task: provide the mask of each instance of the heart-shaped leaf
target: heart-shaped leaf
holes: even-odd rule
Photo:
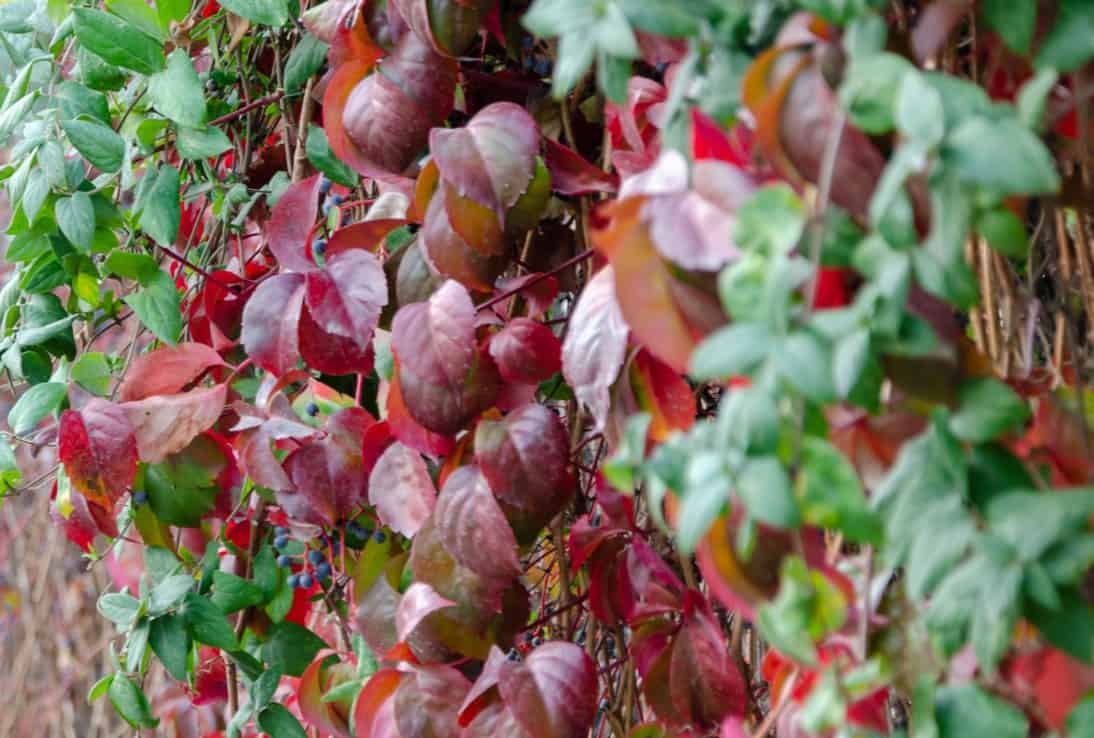
[[[409,537],[413,536],[432,512],[436,502],[436,491],[422,456],[401,443],[394,443],[386,449],[376,462],[369,477],[369,503],[375,506],[381,521],[394,530]]]
[[[201,343],[181,343],[176,346],[165,346],[136,358],[129,367],[118,391],[118,399],[124,402],[144,399],[156,395],[173,394],[179,392],[202,375],[208,369],[226,364],[220,355],[209,346]]]
[[[610,408],[610,389],[617,379],[625,357],[629,333],[629,329],[616,299],[614,269],[608,265],[595,275],[585,287],[571,315],[562,353],[562,371],[567,382],[573,389],[575,394],[591,411],[598,429],[603,429]]]
[[[58,433],[58,455],[72,484],[88,501],[108,512],[113,512],[114,502],[130,489],[137,471],[137,439],[126,412],[119,406],[104,400],[92,399],[78,411],[69,410],[62,413]]]
[[[248,301],[243,312],[241,340],[248,355],[257,366],[278,375],[283,374],[295,368],[299,355],[299,320],[305,292],[305,277],[295,274],[281,274],[263,281]]]
[[[309,272],[306,276],[305,299],[312,319],[327,333],[352,339],[362,351],[369,346],[382,309],[388,303],[387,284],[381,265],[375,256],[367,251],[351,250],[339,254],[331,259],[326,269]]]
[[[436,525],[447,549],[459,563],[486,578],[504,579],[519,576],[522,570],[517,553],[517,542],[512,530],[480,470],[473,465],[459,468],[448,477],[439,496],[435,513]]]
[[[569,458],[569,437],[558,415],[542,405],[530,404],[507,415],[503,421],[480,421],[475,434],[475,454],[484,475],[495,495],[514,507],[533,510],[548,514],[566,500],[573,491],[565,488]]]
[[[537,647],[523,663],[509,662],[499,680],[499,688],[505,704],[525,730],[538,738],[581,738],[587,734],[596,712],[597,678],[595,665],[582,648],[570,642],[552,641]]]
[[[314,270],[316,266],[307,256],[308,237],[314,224],[318,210],[320,175],[316,174],[309,178],[292,184],[286,189],[271,212],[267,228],[267,236],[270,248],[282,269],[291,271],[306,272]]]
[[[497,366],[502,378],[509,382],[522,383],[538,383],[548,379],[561,369],[561,344],[550,328],[541,323],[525,318],[514,318],[500,331],[490,338],[489,351]]]

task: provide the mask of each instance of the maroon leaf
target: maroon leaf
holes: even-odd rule
[[[458,283],[449,279],[427,302],[408,305],[401,308],[393,321],[391,346],[402,367],[410,370],[423,381],[455,387],[463,381],[472,365],[475,353],[474,330],[475,310],[467,291]]]
[[[421,582],[413,582],[402,596],[395,613],[396,634],[399,641],[405,642],[411,633],[427,616],[436,611],[455,605],[456,603],[441,596],[428,584]]]
[[[261,283],[247,303],[243,313],[242,343],[248,355],[257,366],[279,376],[295,368],[299,355],[299,318],[304,299],[305,278],[301,275],[291,274],[281,274],[268,279]]]
[[[629,331],[615,296],[613,268],[608,265],[593,277],[582,292],[571,316],[562,354],[562,365],[564,377],[579,400],[589,407],[599,429],[603,429],[610,407],[610,390],[621,370],[625,356]]]
[[[386,449],[376,462],[369,476],[369,503],[375,506],[382,522],[401,534],[412,537],[430,515],[436,503],[436,491],[424,461],[420,455],[401,443],[394,443]]]
[[[561,344],[553,332],[544,324],[525,318],[514,318],[499,332],[490,338],[489,351],[496,364],[501,375],[506,381],[520,383],[539,383],[549,378],[561,369]]]
[[[114,502],[129,490],[136,475],[138,459],[138,447],[134,429],[125,411],[117,405],[97,398],[91,400],[79,411],[67,410],[61,416],[58,434],[58,455],[73,486],[86,497],[88,502],[108,512],[113,510]]]
[[[551,176],[552,190],[564,195],[580,195],[600,192],[614,195],[618,188],[618,176],[606,172],[584,159],[581,155],[569,148],[545,136],[543,142],[544,159]]]
[[[484,11],[494,0],[395,0],[394,4],[415,33],[423,39],[428,39],[439,54],[454,56],[461,54],[478,34]]]
[[[456,719],[459,707],[471,684],[455,667],[437,665],[414,668],[403,680],[394,697],[396,721],[401,738],[461,738],[463,732]]]
[[[498,287],[498,294],[519,290],[511,297],[496,304],[494,308],[500,314],[513,314],[511,308],[519,297],[527,307],[526,318],[536,318],[546,313],[553,304],[559,293],[560,287],[558,279],[552,275],[545,276],[541,273],[529,273],[519,277],[503,280]]]
[[[569,437],[558,415],[544,406],[533,404],[512,412],[501,422],[483,421],[477,426],[475,438],[475,454],[484,475],[494,493],[503,501],[519,509],[533,510],[548,516],[567,500],[572,492],[565,484],[569,459]]]
[[[467,726],[497,693],[498,680],[504,665],[507,661],[506,655],[496,646],[492,646],[479,676],[467,694],[459,710],[458,721],[461,726]]]
[[[513,103],[501,102],[489,105],[477,113],[465,127],[458,129],[434,128],[429,135],[430,149],[443,180],[452,185],[462,194],[493,211],[504,224],[506,211],[519,199],[533,177],[540,138],[537,124],[524,108]]]
[[[307,305],[315,322],[327,333],[353,339],[362,351],[369,345],[383,306],[387,304],[387,286],[382,267],[374,255],[366,251],[351,250],[332,258],[327,269],[306,274],[305,294]]]
[[[299,348],[301,357],[308,366],[325,374],[340,375],[355,373],[367,374],[372,371],[374,364],[374,353],[371,341],[363,347],[353,338],[327,333],[312,318],[311,311],[306,308],[301,313],[299,325]]]
[[[321,176],[317,174],[305,180],[291,184],[284,192],[271,212],[267,228],[269,247],[283,270],[305,272],[316,269],[315,265],[307,256],[308,238],[316,219]]]
[[[306,445],[294,451],[285,459],[284,468],[295,489],[291,492],[283,491],[278,494],[278,501],[290,516],[301,521],[315,524],[330,525],[349,516],[367,498],[367,478],[364,468],[363,449],[365,432],[376,422],[366,411],[356,406],[340,410],[329,417],[325,427],[327,438]]]
[[[686,723],[698,725],[708,729],[716,727],[728,716],[743,717],[747,701],[745,682],[736,664],[730,656],[720,630],[710,614],[698,608],[685,617],[684,624],[674,640],[669,675],[669,691],[673,705]]]
[[[393,436],[401,442],[416,451],[435,458],[447,455],[455,445],[455,441],[449,436],[436,433],[425,428],[412,417],[404,402],[399,378],[400,372],[398,360],[396,358],[394,370],[387,397],[387,419]]]
[[[499,687],[504,703],[524,729],[537,738],[584,738],[592,724],[597,708],[597,678],[595,666],[583,649],[573,643],[558,641],[552,641],[537,647],[523,663],[509,661],[499,680]]]
[[[328,262],[335,256],[341,253],[352,250],[362,250],[375,253],[385,237],[393,230],[407,223],[403,218],[386,218],[359,222],[340,228],[332,233],[326,247],[325,256]]]
[[[520,576],[522,569],[518,556],[516,539],[512,530],[480,470],[474,466],[463,466],[449,476],[440,493],[435,513],[435,522],[447,550],[462,565],[486,578],[505,579]]]
[[[143,399],[154,395],[175,394],[201,376],[208,368],[226,365],[220,355],[209,346],[199,343],[181,343],[176,346],[164,346],[150,353],[141,355],[129,367],[118,391],[118,399],[123,402]]]
[[[119,405],[132,426],[135,436],[140,459],[147,463],[159,463],[168,456],[187,447],[195,437],[207,430],[217,421],[224,407],[227,393],[227,384],[220,384],[211,387],[194,389],[190,391],[173,395],[150,397],[142,400],[123,403]]]
[[[478,251],[468,244],[453,227],[450,221],[445,203],[447,188],[441,188],[429,202],[418,242],[424,259],[436,272],[456,280],[468,288],[483,292],[491,291],[495,281],[509,263],[508,255],[492,255]]]

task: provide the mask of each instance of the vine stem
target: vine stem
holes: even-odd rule
[[[799,676],[799,672],[796,668],[791,674],[783,691],[786,697],[770,710],[759,726],[752,734],[751,738],[762,738],[768,734],[781,713],[786,704],[790,701],[789,697]]]
[[[255,100],[231,112],[210,121],[210,125],[220,125],[234,120],[242,116],[255,109],[280,100],[285,94],[284,90],[279,90],[271,94]]]
[[[498,303],[503,301],[535,285],[549,277],[559,273],[591,257],[595,251],[591,249],[587,249],[562,263],[551,270],[540,274],[530,279],[523,284],[508,290],[484,302],[477,307],[479,311],[487,309]]]
[[[233,286],[215,276],[172,249],[158,244],[155,246],[172,259],[189,268],[207,280],[215,283],[227,290],[231,292],[235,292]]]

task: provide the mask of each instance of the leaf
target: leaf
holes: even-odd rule
[[[870,332],[866,329],[858,329],[841,338],[837,344],[833,353],[833,378],[836,394],[842,398],[847,398],[858,383],[865,369],[870,358]]]
[[[796,246],[804,228],[804,214],[801,201],[787,185],[779,184],[765,187],[757,191],[737,212],[734,239],[740,248],[770,255],[788,253]]]
[[[230,614],[251,606],[261,605],[266,599],[264,593],[254,583],[235,575],[221,571],[215,571],[213,575],[213,591],[211,597],[213,604],[226,614]]]
[[[955,686],[938,687],[935,698],[935,718],[938,723],[938,738],[1022,738],[1027,735],[1027,721],[1024,715],[1014,706],[983,691],[979,686],[972,683]]]
[[[234,651],[238,646],[234,631],[225,614],[208,599],[190,591],[186,596],[184,604],[179,613],[185,620],[188,631],[194,640],[225,651]]]
[[[332,256],[326,269],[309,272],[305,278],[305,299],[311,317],[325,332],[355,340],[359,348],[364,349],[370,344],[382,309],[388,302],[387,283],[382,266],[373,254],[362,250],[351,250]]]
[[[991,119],[975,115],[962,123],[948,136],[943,152],[944,160],[961,179],[989,189],[999,196],[1022,194],[1052,194],[1060,188],[1060,181],[1053,158],[1044,144],[1036,135],[1013,118]]]
[[[673,640],[667,685],[673,706],[684,722],[712,728],[719,725],[728,717],[743,717],[747,704],[747,686],[739,669],[725,649],[722,633],[716,622],[709,613],[698,609],[684,616],[683,626]]]
[[[316,174],[309,178],[292,184],[283,193],[272,210],[267,226],[267,234],[270,249],[283,270],[303,272],[313,271],[317,267],[306,255],[307,241],[316,217],[319,195],[320,175]]]
[[[198,435],[211,427],[219,418],[225,403],[227,385],[221,384],[206,388],[199,388],[179,394],[149,397],[141,400],[121,403],[119,407],[123,410],[133,427],[141,460],[152,464],[162,462],[166,457],[187,447]]]
[[[503,512],[480,470],[473,465],[460,467],[448,477],[439,495],[434,515],[435,524],[447,550],[461,565],[488,579],[513,579],[523,572],[518,555],[517,540]]]
[[[111,593],[107,592],[100,596],[97,602],[98,612],[115,624],[126,627],[136,620],[140,607],[140,601],[126,593]]]
[[[224,132],[219,128],[210,125],[196,128],[180,127],[176,133],[176,146],[180,157],[189,160],[199,160],[217,156],[232,149],[232,142]]]
[[[596,670],[592,661],[580,646],[568,642],[552,641],[535,648],[523,663],[510,662],[504,667],[498,684],[502,699],[515,718],[528,733],[539,738],[580,738],[586,734],[592,724],[596,710]]]
[[[158,338],[171,345],[175,344],[182,329],[182,319],[179,296],[174,281],[166,272],[160,271],[137,291],[123,298],[132,309],[140,321]]]
[[[879,544],[882,534],[880,522],[870,509],[858,475],[848,459],[832,445],[822,438],[808,437],[802,440],[802,461],[797,480],[797,497],[805,522],[818,527],[840,531],[851,541]]]
[[[288,19],[288,5],[286,0],[227,0],[222,6],[239,16],[255,23],[269,25],[275,27],[281,27]]]
[[[72,144],[86,160],[98,169],[108,174],[116,172],[120,169],[124,159],[126,146],[124,139],[108,126],[87,116],[72,120],[62,121],[61,125],[67,137]],[[74,14],[86,9],[74,9]],[[86,12],[100,12],[88,10]]]
[[[203,127],[206,122],[206,106],[205,91],[186,51],[178,47],[166,58],[166,68],[150,77],[148,81],[148,95],[153,106],[159,113],[179,125],[195,128]]]
[[[1024,423],[1030,416],[1029,406],[1009,386],[995,379],[981,379],[968,382],[959,389],[960,407],[950,420],[950,427],[954,434],[963,439],[975,443],[982,443],[992,440]]]
[[[1036,67],[1041,68],[1052,68],[1061,73],[1071,72],[1083,66],[1091,57],[1093,52],[1089,40],[1094,30],[1094,9],[1084,0],[1061,0],[1058,6],[1055,22],[1051,30],[1041,43],[1036,58]]]
[[[987,0],[980,6],[980,13],[989,28],[995,32],[1011,50],[1021,55],[1027,54],[1035,31],[1037,11],[1037,0]]]
[[[866,133],[875,134],[886,134],[893,129],[897,98],[902,88],[901,81],[913,67],[907,59],[894,53],[883,52],[853,59],[839,90],[839,98],[855,125]]]
[[[260,729],[272,738],[307,738],[307,734],[297,719],[282,704],[272,703],[262,709],[257,718],[257,722]]]
[[[562,368],[561,356],[562,346],[555,334],[544,324],[525,318],[518,317],[509,321],[502,330],[492,336],[489,345],[489,351],[503,379],[513,383],[539,383],[548,379]]]
[[[149,642],[153,651],[172,677],[179,681],[187,680],[189,656],[191,648],[191,640],[184,620],[180,615],[168,614],[151,620]]]
[[[123,409],[117,405],[97,398],[90,400],[80,411],[67,410],[61,417],[58,434],[58,454],[73,485],[92,503],[109,512],[113,510],[114,503],[130,489],[137,472],[137,443],[133,428]]]
[[[450,607],[457,603],[440,596],[431,586],[422,582],[414,582],[402,596],[395,614],[396,633],[400,642],[406,642],[413,631],[421,622],[433,612]]]
[[[116,712],[128,723],[135,728],[155,728],[160,722],[152,714],[150,704],[138,685],[130,678],[123,673],[119,672],[114,675],[107,693]]]
[[[54,204],[54,213],[58,226],[65,237],[80,251],[85,253],[91,248],[95,230],[95,213],[89,196],[84,192],[77,192],[70,196],[59,198]]]
[[[401,534],[412,537],[434,510],[436,502],[436,491],[422,456],[400,443],[394,443],[386,449],[377,461],[370,474],[368,483],[370,504],[374,505],[382,522]]]
[[[829,400],[836,394],[830,374],[831,364],[827,347],[814,335],[805,331],[800,331],[787,337],[774,354],[776,366],[782,378],[812,400],[822,402]]]
[[[194,583],[193,577],[188,574],[175,574],[167,577],[156,584],[149,597],[149,612],[153,615],[158,615],[179,604],[191,589]]]
[[[605,172],[583,158],[580,154],[550,138],[543,137],[544,161],[550,174],[552,190],[564,195],[580,195],[600,192],[613,195],[618,189],[618,176]]]
[[[611,266],[606,266],[590,279],[580,295],[571,315],[562,353],[562,370],[567,383],[572,387],[577,398],[591,410],[597,429],[602,429],[608,417],[610,402],[610,389],[618,377],[626,352],[629,330],[615,298],[614,271]]]
[[[304,276],[293,274],[280,274],[262,282],[248,301],[243,311],[241,341],[249,356],[257,366],[276,375],[282,375],[296,367],[299,356],[299,339],[298,328],[300,312],[304,302],[305,282]]]
[[[138,356],[130,365],[118,390],[118,399],[122,402],[136,401],[159,395],[168,395],[178,393],[205,373],[208,369],[226,365],[220,355],[206,344],[185,342],[172,347],[161,347],[149,353]]]
[[[765,360],[774,347],[774,342],[769,330],[763,324],[747,322],[736,322],[719,330],[708,337],[698,346],[691,358],[689,374],[698,381],[727,378],[747,374],[761,362]]]
[[[58,410],[65,399],[67,391],[66,385],[58,382],[48,382],[35,385],[22,394],[9,411],[7,418],[8,425],[14,434],[20,436],[24,435],[35,429],[44,418]]]
[[[154,181],[145,192],[140,223],[141,228],[156,242],[162,246],[172,246],[178,235],[181,216],[180,211],[180,186],[178,170],[171,166],[163,166],[156,172]]]
[[[917,71],[910,71],[904,74],[896,101],[895,122],[900,132],[910,139],[928,148],[934,147],[941,142],[945,132],[943,105],[941,94],[933,87]]]
[[[283,74],[285,92],[294,92],[303,88],[309,78],[321,69],[327,57],[330,46],[318,37],[310,33],[305,33],[289,54]],[[312,134],[309,130],[308,137],[310,141]],[[324,134],[324,144],[326,139]]]
[[[164,69],[163,51],[160,44],[120,18],[99,10],[78,7],[72,9],[73,29],[80,44],[107,62],[147,76]]]
[[[456,187],[460,194],[493,211],[500,222],[504,223],[506,212],[514,205],[531,181],[535,171],[539,142],[539,129],[533,118],[519,105],[504,102],[489,105],[477,113],[465,127],[457,129],[434,128],[430,133],[430,150],[444,181]]]
[[[446,185],[435,194],[429,203],[418,242],[423,257],[433,272],[456,280],[468,288],[483,292],[491,292],[497,280],[511,260],[506,252],[497,253],[494,247],[503,247],[499,225],[492,213],[464,197],[463,205],[475,210],[475,215],[484,215],[493,222],[494,227],[485,229],[481,235],[485,240],[479,244],[481,250],[470,245],[457,231],[449,216],[448,196],[457,196],[453,188]],[[463,224],[465,231],[470,222],[482,222],[472,218]]]
[[[752,517],[759,521],[776,527],[793,529],[801,525],[801,514],[791,489],[790,478],[777,457],[769,456],[749,459],[737,475],[735,490]]]
[[[308,160],[318,170],[334,182],[349,187],[356,187],[358,176],[352,169],[336,157],[330,148],[324,129],[311,124],[308,130],[306,141],[306,152]],[[299,49],[300,45],[295,48]]]
[[[270,636],[262,648],[262,656],[270,666],[289,676],[301,676],[320,649],[328,647],[324,640],[310,630],[294,622],[286,620],[275,625],[270,632]]]
[[[1029,250],[1029,237],[1026,231],[1024,223],[1006,207],[1000,206],[981,214],[978,218],[976,224],[976,229],[988,242],[991,247],[1003,255],[1023,260],[1027,255]]]

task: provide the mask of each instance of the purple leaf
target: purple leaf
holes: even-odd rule
[[[436,611],[456,605],[456,603],[439,595],[430,585],[422,582],[413,582],[403,595],[395,612],[396,635],[399,641],[405,642],[413,631],[427,616]]]
[[[436,503],[436,492],[422,456],[401,443],[396,442],[387,448],[373,467],[368,482],[370,504],[374,505],[382,522],[401,534],[412,537],[430,515]]]
[[[618,176],[604,171],[586,160],[577,152],[551,139],[544,137],[543,146],[545,164],[551,174],[552,190],[564,195],[580,195],[600,192],[614,195],[618,188]]]
[[[307,241],[317,214],[320,180],[321,176],[317,174],[289,186],[271,211],[267,234],[270,249],[283,270],[304,272],[313,271],[317,267],[307,256]]]
[[[473,363],[475,354],[474,331],[475,310],[468,293],[458,282],[448,280],[426,303],[415,303],[402,307],[395,316],[392,328],[392,348],[403,368],[408,369],[418,378],[426,382],[446,386],[456,386],[462,383]]]
[[[262,282],[248,301],[243,313],[242,343],[248,355],[257,366],[278,376],[295,368],[299,353],[298,325],[301,308],[303,304],[305,279],[301,274],[282,274],[270,278]]]
[[[523,663],[509,662],[498,682],[504,703],[524,729],[537,738],[584,738],[592,724],[597,706],[597,677],[595,665],[582,648],[570,642],[552,641],[537,647]]]
[[[552,516],[572,493],[566,486],[569,457],[569,437],[558,415],[542,405],[531,404],[508,414],[502,421],[481,421],[475,434],[475,453],[483,474],[495,494],[508,504],[520,509],[538,511],[545,517]]]
[[[313,319],[325,332],[338,336],[352,338],[362,350],[369,346],[382,309],[388,302],[386,278],[379,262],[373,254],[360,250],[350,250],[333,257],[325,270],[309,272],[306,276],[306,300]]]
[[[517,553],[517,542],[511,528],[481,472],[474,466],[463,466],[449,476],[440,493],[435,513],[436,525],[446,548],[459,563],[486,578],[507,579],[519,576],[522,570]]]

